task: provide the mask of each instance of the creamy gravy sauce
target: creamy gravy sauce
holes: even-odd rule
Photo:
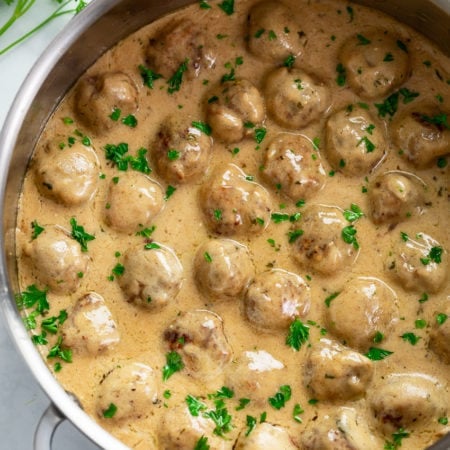
[[[160,184],[164,193],[169,183],[177,189],[150,223],[156,227],[150,239],[173,249],[183,266],[182,285],[178,295],[157,311],[127,301],[116,275],[109,281],[116,263],[123,264],[126,250],[149,242],[132,232],[117,232],[105,222],[109,186],[115,176],[124,179],[127,175],[105,159],[105,145],[126,142],[133,156],[141,146],[151,151],[160,126],[168,114],[187,115],[193,120],[209,122],[205,109],[213,89],[232,66],[237,78],[250,80],[262,93],[267,73],[284,64],[249,52],[245,42],[248,34],[247,16],[254,0],[237,1],[234,14],[228,16],[213,2],[210,9],[202,9],[196,4],[177,13],[180,21],[191,20],[203,31],[214,62],[213,68],[202,67],[197,77],[184,76],[180,90],[169,95],[165,79],[155,79],[153,89],[144,86],[137,66],[144,64],[149,37],[159,36],[163,27],[174,19],[173,14],[140,30],[106,53],[83,77],[112,72],[125,72],[137,87],[139,107],[133,112],[139,124],[134,129],[117,122],[105,134],[87,128],[76,113],[76,89],[67,95],[43,132],[23,188],[18,223],[19,273],[22,290],[33,284],[43,289],[46,283],[33,263],[35,240],[31,240],[33,220],[46,229],[56,224],[69,230],[71,217],[96,239],[88,242],[88,266],[73,293],[50,288],[47,295],[50,305],[49,317],[64,309],[70,314],[78,299],[91,291],[102,295],[116,324],[121,341],[97,355],[89,354],[83,346],[73,346],[73,363],[62,362],[62,369],[54,374],[66,389],[76,394],[87,413],[129,446],[137,448],[195,448],[178,429],[183,443],[165,442],[164,427],[177,428],[177,418],[168,423],[163,418],[189,395],[198,396],[214,410],[214,403],[206,396],[227,385],[235,390],[234,398],[225,401],[235,427],[223,439],[203,430],[196,439],[206,435],[212,448],[231,448],[241,432],[240,448],[270,448],[244,442],[247,415],[257,418],[266,411],[267,422],[285,427],[297,448],[381,448],[401,428],[410,434],[402,440],[404,448],[423,448],[449,431],[444,419],[449,415],[449,367],[444,354],[429,349],[430,333],[434,332],[437,313],[449,314],[449,286],[447,260],[449,241],[448,166],[438,167],[435,157],[425,168],[407,162],[399,147],[389,137],[385,155],[375,168],[351,177],[328,163],[324,127],[328,117],[351,104],[367,104],[377,126],[386,137],[392,125],[389,116],[380,118],[374,105],[402,86],[421,94],[406,106],[400,97],[396,118],[411,104],[429,104],[448,112],[450,61],[416,32],[375,11],[337,1],[286,1],[302,34],[302,52],[293,65],[315,76],[329,88],[330,102],[317,120],[294,131],[278,125],[269,111],[262,125],[268,132],[259,145],[253,135],[229,144],[213,135],[213,148],[206,173],[184,184],[164,181],[150,157],[151,178]],[[217,300],[199,290],[195,281],[194,257],[199,247],[210,239],[221,237],[207,227],[201,206],[204,201],[203,185],[210,186],[214,170],[234,163],[268,190],[272,213],[306,214],[309,204],[330,205],[346,210],[354,203],[365,213],[354,224],[360,246],[354,262],[342,263],[340,269],[328,276],[300,263],[293,257],[298,241],[289,243],[288,231],[302,229],[304,217],[297,222],[263,223],[264,232],[223,235],[248,247],[256,275],[277,267],[301,276],[310,288],[310,311],[298,319],[309,326],[309,340],[297,351],[285,344],[288,329],[263,332],[245,319],[243,293],[236,298]],[[393,352],[385,359],[372,362],[374,374],[361,395],[342,399],[338,392],[313,404],[317,394],[305,380],[310,352],[324,338],[345,344],[330,328],[329,310],[340,294],[326,306],[325,299],[354,285],[359,276],[383,281],[392,290],[396,311],[393,326],[381,327],[385,339],[372,345]],[[367,100],[348,85],[338,86],[336,81],[340,50],[345,41],[357,33],[365,38],[373,29],[384,30],[407,45],[411,76],[386,94]],[[180,312],[204,308],[217,313],[223,321],[224,332],[233,353],[230,361],[211,379],[191,377],[185,369],[162,381],[162,372],[168,350],[163,334]],[[93,198],[78,206],[66,206],[37,190],[36,161],[45,157],[47,142],[77,137],[75,129],[89,137],[99,162],[97,187]],[[261,175],[267,146],[281,132],[301,134],[317,144],[324,172],[322,188],[306,199],[304,207],[281,193]],[[113,369],[132,360],[153,368],[158,401],[139,412],[139,404],[134,405],[139,416],[103,418],[98,399],[101,383]],[[444,281],[432,292],[424,286],[409,289],[386,268],[403,231],[413,240],[418,232],[432,236],[443,250]],[[399,419],[391,428],[374,415],[377,392],[401,374],[428,378],[435,391],[428,395],[445,406],[433,405],[431,414],[406,422]],[[417,185],[426,202],[413,207],[411,216],[397,224],[372,222],[370,192],[374,178],[394,169],[420,177]],[[240,389],[232,372],[249,352],[267,351],[277,362],[267,374],[257,393]],[[280,411],[272,407],[266,399],[273,397],[281,385],[291,386],[292,397]],[[351,301],[345,311],[351,324],[358,301]],[[302,406],[301,424],[293,419],[293,408],[297,404]],[[415,346],[400,336],[411,332],[420,338]],[[39,346],[45,358],[57,338],[49,335],[49,346]],[[241,412],[234,410],[244,396],[252,400]],[[333,428],[343,435],[334,441],[325,435]],[[258,378],[253,364],[248,365],[248,379]],[[356,413],[357,430],[344,424]],[[424,328],[417,328],[416,320],[426,321]],[[279,438],[279,448],[290,448]],[[423,404],[405,405],[405,411]],[[363,355],[368,349],[351,349]],[[122,204],[125,216],[130,205]],[[419,303],[425,292],[429,300]],[[66,117],[72,118],[74,123],[64,123]],[[170,391],[170,398],[164,398],[164,391]],[[234,65],[240,56],[243,64]],[[48,360],[51,369],[56,360]]]

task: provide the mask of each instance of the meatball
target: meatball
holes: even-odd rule
[[[222,450],[231,449],[233,443],[218,437],[213,434],[215,426],[214,422],[200,414],[197,416],[193,416],[185,404],[181,404],[170,408],[163,414],[159,429],[159,448],[162,450],[192,450],[196,448],[197,444],[202,437],[207,437],[209,448],[213,450]]]
[[[177,183],[184,183],[200,179],[206,171],[211,154],[212,146],[212,141],[210,137],[199,129],[194,126],[195,122],[191,118],[186,119],[185,116],[172,115],[166,118],[161,124],[159,131],[152,147],[152,156],[158,172],[167,182]]]
[[[397,322],[399,313],[397,296],[391,288],[379,279],[368,277],[360,277],[347,282],[342,291],[330,302],[326,312],[326,318],[329,331],[342,340],[348,345],[361,351],[366,351],[372,344],[378,331],[386,335],[392,328],[393,324]]]
[[[429,347],[438,357],[442,361],[447,364],[450,364],[450,302],[448,298],[446,303],[442,304],[442,308],[436,313],[430,333]],[[446,317],[446,319],[439,321],[438,322],[437,317]]]
[[[158,396],[159,389],[156,376],[152,368],[140,362],[126,362],[117,365],[103,376],[98,389],[96,409],[99,417],[104,417],[105,412],[111,409],[111,405],[115,405],[116,409],[112,419],[116,420],[132,418],[143,418],[148,416],[159,401]]]
[[[338,401],[355,399],[364,396],[373,376],[374,369],[372,361],[363,355],[348,348],[334,341],[327,339],[321,339],[317,344],[313,344],[306,359],[305,374],[305,384],[312,392],[316,399],[330,401]]]
[[[289,129],[298,129],[303,128],[310,123],[320,119],[322,115],[330,105],[330,95],[327,87],[317,81],[310,75],[299,69],[282,67],[271,72],[266,79],[265,88],[265,95],[268,112],[278,124]]]
[[[368,99],[380,98],[391,92],[406,81],[410,74],[410,64],[408,52],[399,45],[400,39],[390,35],[384,30],[375,30],[362,34],[353,35],[345,42],[340,52],[339,59],[345,69],[347,82],[354,92]]]
[[[94,133],[101,134],[114,126],[117,122],[109,118],[115,109],[120,110],[122,115],[124,116],[134,113],[138,108],[138,91],[133,81],[127,74],[120,72],[110,72],[90,77],[83,77],[75,89],[75,110],[78,117],[89,130]]]
[[[103,297],[95,292],[90,292],[79,299],[68,314],[68,319],[64,324],[62,330],[65,344],[79,352],[86,352],[92,355],[96,355],[104,352],[115,346],[120,341],[120,337],[116,324],[108,307]]]
[[[350,176],[360,176],[365,175],[373,169],[381,160],[384,156],[387,149],[385,134],[383,128],[372,116],[368,111],[362,108],[353,107],[341,110],[330,116],[327,121],[325,130],[326,134],[326,156],[333,168],[340,171],[344,174]]]
[[[75,292],[79,287],[82,275],[88,270],[89,258],[81,249],[80,244],[71,237],[71,233],[67,230],[59,226],[53,226],[49,225],[44,227],[44,231],[35,239],[31,243],[24,251],[30,255],[35,274],[42,284],[49,286],[52,291],[59,294],[69,294]]]
[[[206,223],[210,230],[220,235],[259,234],[266,228],[270,221],[271,213],[271,203],[269,194],[262,186],[250,180],[240,168],[233,164],[228,164],[225,168],[221,168],[214,173],[210,181],[204,184],[200,192],[201,198],[201,206],[203,210]]]
[[[372,432],[364,417],[352,408],[343,407],[338,409],[332,416],[325,415],[318,420],[311,421],[307,426],[301,437],[302,447],[305,450],[377,450],[383,447],[381,442]]]
[[[183,19],[182,21],[171,21],[161,30],[158,35],[150,39],[146,52],[147,61],[150,67],[163,76],[168,79],[174,75],[179,69],[182,64],[186,63],[186,74],[188,78],[193,78],[198,76],[201,70],[213,67],[215,64],[215,58],[208,46],[208,42],[203,31],[195,23],[190,20]]]
[[[164,195],[161,186],[156,182],[140,172],[131,171],[121,173],[119,177],[112,179],[109,186],[107,201],[105,211],[105,220],[107,224],[117,231],[131,234],[144,227],[149,226],[157,215],[162,209],[164,205]]]
[[[304,136],[284,133],[278,135],[269,145],[265,156],[263,172],[262,173],[268,184],[284,194],[294,201],[309,199],[325,185],[326,175],[318,153],[314,148],[312,142]]]
[[[447,115],[433,106],[422,105],[408,108],[396,116],[392,122],[390,128],[390,132],[393,143],[398,149],[402,157],[414,166],[419,169],[428,167],[434,163],[438,157],[448,154],[450,147],[450,130],[444,125]]]
[[[403,221],[415,210],[420,211],[424,203],[423,193],[427,187],[414,176],[405,172],[397,171],[391,171],[383,174],[377,177],[371,184],[369,188],[369,198],[370,214],[372,221],[376,224],[386,223],[391,225],[395,225]]]
[[[287,58],[291,56],[297,57],[301,56],[306,40],[303,32],[299,29],[293,13],[288,7],[278,2],[269,0],[260,2],[255,5],[250,9],[248,17],[248,48],[251,53],[266,60],[281,63]]]
[[[141,245],[128,249],[124,256],[124,274],[118,277],[119,284],[124,294],[127,301],[143,306],[152,310],[156,310],[166,306],[169,302],[174,300],[181,288],[183,277],[183,268],[178,258],[172,249],[156,242],[151,242],[145,245]]]
[[[404,289],[413,291],[434,293],[438,292],[446,281],[448,276],[448,253],[440,244],[427,234],[423,233],[417,233],[414,239],[404,233],[400,233],[386,261],[386,269],[390,275],[400,283]]]
[[[357,254],[357,250],[354,245],[344,242],[342,235],[342,230],[350,225],[345,221],[342,210],[334,206],[318,205],[312,205],[305,210],[302,220],[302,228],[303,234],[297,237],[293,244],[293,255],[300,265],[306,268],[313,269],[325,275],[330,275],[350,266],[356,258]]]
[[[179,352],[189,375],[197,379],[208,380],[212,380],[222,373],[225,367],[232,357],[232,350],[228,343],[224,332],[222,319],[215,313],[205,310],[195,310],[180,313],[177,317],[166,329],[164,333],[164,339],[170,350]]]
[[[384,379],[372,390],[368,400],[369,406],[380,428],[387,436],[401,428],[410,430],[434,424],[438,425],[438,418],[446,415],[448,400],[443,386],[435,379],[429,376],[416,373],[412,374],[393,374]]]
[[[276,359],[269,353],[263,350],[255,351],[244,351],[240,357],[233,361],[233,364],[227,367],[225,380],[226,386],[233,390],[236,398],[251,398],[252,404],[258,407],[265,407],[267,404],[268,392],[276,392],[286,379],[286,369],[284,364],[280,361]]]
[[[309,287],[301,277],[293,273],[280,269],[272,269],[272,270],[258,274],[248,289],[245,296],[244,303],[245,315],[251,324],[263,331],[275,331],[287,329],[295,318],[299,316],[304,317],[309,311],[311,299]]]
[[[265,110],[264,101],[258,89],[249,81],[245,79],[240,79],[223,83],[214,91],[208,96],[207,115],[208,122],[211,126],[214,137],[228,143],[238,142],[253,133],[255,128],[262,123],[265,118]]]
[[[284,427],[271,424],[267,422],[264,422],[257,425],[247,437],[245,430],[242,431],[233,448],[233,450],[264,450],[268,449],[273,450],[294,450],[298,449],[288,432]]]
[[[228,239],[216,239],[208,241],[200,247],[197,251],[194,262],[195,279],[200,289],[207,295],[213,298],[226,299],[231,300],[239,297],[252,279],[255,271],[248,249],[243,245],[235,241]]]
[[[60,141],[54,141],[48,143],[44,150],[38,153],[34,163],[35,182],[39,190],[42,195],[66,206],[76,206],[84,204],[92,198],[97,188],[99,176],[99,162],[95,152],[92,147],[86,146],[77,140],[73,145],[61,148]]]

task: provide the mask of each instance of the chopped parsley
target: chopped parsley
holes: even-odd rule
[[[367,353],[365,353],[365,356],[371,360],[375,361],[379,361],[384,359],[393,353],[392,351],[387,350],[376,347],[370,347]]]
[[[373,338],[373,342],[379,344],[377,343],[381,343],[384,338],[384,334],[379,331],[377,331],[374,336]]]
[[[386,53],[384,58],[383,61],[384,62],[390,62],[394,61],[394,57],[393,57],[392,53],[388,52],[389,53]]]
[[[183,74],[187,71],[188,67],[189,60],[187,57],[180,65],[172,77],[167,81],[168,85],[168,90],[167,88],[168,93],[172,94],[173,93],[180,90],[183,79]]]
[[[203,416],[210,419],[214,422],[215,426],[213,433],[218,436],[223,437],[225,433],[227,433],[231,431],[233,427],[232,422],[232,417],[229,413],[227,409],[223,404],[223,402],[217,402],[215,410],[211,410],[204,413]]]
[[[327,307],[330,307],[332,301],[339,296],[340,292],[334,292],[327,297],[324,302]]]
[[[114,108],[112,113],[109,116],[110,119],[114,121],[118,121],[121,115],[121,110],[118,108]]]
[[[310,328],[299,319],[297,317],[290,325],[287,337],[286,338],[286,345],[287,345],[298,351],[300,350],[301,346],[307,342],[309,338],[309,332]]]
[[[32,233],[31,238],[33,240],[37,238],[45,229],[46,228],[44,228],[38,224],[37,220],[34,220],[31,224],[32,229]]]
[[[370,40],[361,34],[357,34],[357,36],[356,36],[358,40],[358,45],[367,45],[371,43],[371,40]]]
[[[180,152],[177,150],[173,149],[169,149],[167,153],[167,156],[170,161],[174,161],[180,158]]]
[[[210,125],[204,122],[198,121],[193,121],[191,124],[193,127],[199,130],[205,134],[205,135],[210,136],[212,132]]]
[[[117,166],[118,170],[124,171],[128,170],[129,165],[134,170],[147,174],[151,173],[151,169],[149,168],[146,156],[147,149],[141,147],[137,152],[137,156],[135,157],[127,154],[129,149],[127,143],[119,143],[118,145],[110,144],[106,144],[104,148],[106,159],[113,162]]]
[[[49,310],[50,306],[47,299],[47,295],[48,287],[41,291],[34,284],[27,287],[26,290],[15,296],[16,306],[17,304],[18,309],[27,309],[36,306],[36,311],[41,314]]]
[[[281,385],[277,393],[272,397],[269,397],[268,400],[269,404],[274,408],[278,410],[282,409],[285,406],[286,402],[290,400],[292,393],[291,394],[291,389],[289,385]]]
[[[135,116],[131,114],[130,114],[123,118],[122,118],[121,122],[125,125],[131,128],[135,128],[137,126],[138,122]]]
[[[336,67],[337,76],[336,78],[336,82],[338,86],[344,86],[346,82],[346,70],[342,63],[338,63]]]
[[[166,189],[165,196],[164,195],[164,200],[166,201],[175,193],[176,189],[174,186],[170,185],[168,185]]]
[[[404,44],[401,40],[397,40],[397,44],[398,48],[407,53],[408,53],[408,50],[406,44]]]
[[[67,310],[61,310],[58,316],[54,316],[45,318],[41,323],[41,328],[47,332],[51,333],[52,334],[56,334],[60,325],[62,325],[67,319],[68,315],[66,311]]]
[[[261,144],[261,143],[265,137],[267,132],[266,128],[255,128],[254,133],[254,137],[257,144]]]
[[[189,411],[192,416],[197,417],[199,416],[200,412],[204,411],[207,409],[207,405],[198,399],[198,398],[191,395],[187,395],[185,399],[185,401],[188,407]]]
[[[255,427],[257,423],[257,419],[255,417],[248,415],[246,417],[246,421],[247,429],[245,433],[245,436],[249,436],[249,435],[253,430]]]
[[[175,351],[171,351],[166,354],[166,363],[162,369],[163,377],[163,381],[167,381],[173,374],[180,371],[184,368],[184,364],[181,357],[179,353]]]
[[[356,250],[359,249],[359,244],[356,237],[357,231],[354,227],[354,225],[350,225],[345,227],[344,227],[341,232],[342,239],[343,239],[345,243],[353,245],[353,246]]]
[[[162,78],[162,75],[157,73],[146,67],[142,65],[139,65],[138,68],[140,72],[143,82],[144,85],[151,89],[153,89],[154,84],[152,83],[156,80]]]
[[[304,231],[301,229],[296,229],[292,231],[289,231],[288,234],[288,242],[290,243],[294,243],[299,237],[303,235]]]
[[[366,136],[362,137],[364,138],[361,138],[357,145],[357,146],[361,146],[359,145],[364,144],[366,148],[367,153],[370,153],[374,151],[376,147],[375,146],[371,140]]]
[[[223,0],[218,6],[228,15],[232,15],[234,12],[234,0]]]
[[[344,217],[347,221],[352,223],[353,222],[359,219],[364,216],[364,214],[361,209],[360,207],[353,203],[350,205],[350,209],[345,210],[343,213]]]
[[[147,243],[144,247],[144,249],[148,250],[159,249],[162,247],[157,243],[155,242],[149,242],[151,243]]]
[[[295,62],[295,56],[291,54],[284,60],[283,65],[284,66],[288,68],[292,68]]]
[[[404,333],[401,337],[403,340],[408,342],[412,345],[416,345],[421,338],[421,337],[418,336],[411,332],[407,332],[409,333]]]
[[[204,257],[207,262],[210,263],[212,262],[212,258],[210,254],[208,252],[204,252]]]
[[[248,398],[240,398],[239,401],[239,405],[234,409],[237,411],[244,409],[250,402],[251,400]]]
[[[148,238],[152,235],[156,228],[156,226],[152,225],[154,226],[144,228],[144,229],[137,231],[136,234],[137,236],[141,236],[147,238]],[[120,253],[117,255],[115,256],[120,256]]]
[[[87,243],[95,239],[96,237],[86,232],[85,231],[83,226],[79,225],[74,217],[70,218],[70,222],[72,229],[71,235],[73,239],[74,239],[80,244],[82,252],[87,252],[88,250]]]
[[[63,337],[59,336],[57,341],[55,345],[49,350],[49,352],[47,356],[48,359],[53,358],[59,358],[64,361],[70,363],[72,362],[72,350],[69,348],[63,348],[62,345],[63,341]]]
[[[299,423],[302,423],[302,420],[300,416],[304,411],[300,404],[296,403],[294,406],[292,415],[294,420]]]
[[[447,314],[443,313],[438,313],[436,316],[436,323],[437,321],[438,325],[442,325],[446,322],[448,318]]]
[[[234,391],[233,391],[229,388],[225,386],[224,386],[218,390],[214,393],[210,394],[208,394],[208,398],[211,399],[230,399],[234,397]]]
[[[402,427],[398,431],[393,433],[392,436],[392,441],[386,441],[384,448],[384,450],[397,450],[402,444],[402,440],[405,438],[409,437],[410,433],[405,431]]]
[[[109,407],[105,410],[103,412],[103,417],[106,418],[113,418],[117,411],[117,407],[114,403],[110,403]]]
[[[193,450],[210,450],[210,446],[208,443],[208,437],[204,436],[201,436],[197,442]],[[201,5],[204,4],[208,5],[207,4],[207,3],[202,0]],[[208,7],[209,8],[210,8],[209,4]]]
[[[218,209],[216,209],[213,211],[213,215],[216,221],[218,221],[222,220],[222,210]]]

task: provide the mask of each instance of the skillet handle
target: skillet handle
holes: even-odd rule
[[[34,450],[50,450],[51,448],[53,436],[56,430],[59,425],[65,418],[57,408],[51,403],[41,417],[37,426],[34,436],[34,441],[33,446]]]

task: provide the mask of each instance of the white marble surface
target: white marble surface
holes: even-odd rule
[[[33,435],[40,417],[49,404],[49,400],[34,380],[22,358],[15,349],[7,331],[4,316],[0,312],[0,448],[7,450],[28,450],[33,448]],[[57,33],[64,28],[71,16],[67,15],[61,17],[54,21],[29,40],[0,57],[0,126],[2,126],[9,109],[19,88],[28,72],[40,54]],[[0,37],[0,49],[44,19],[58,4],[53,0],[37,0],[33,8],[14,25],[4,36]],[[69,422],[63,422],[56,432],[52,448],[56,450],[93,450],[98,448],[89,441],[76,429]],[[4,22],[13,8],[7,7],[4,1],[0,0],[0,27]]]

